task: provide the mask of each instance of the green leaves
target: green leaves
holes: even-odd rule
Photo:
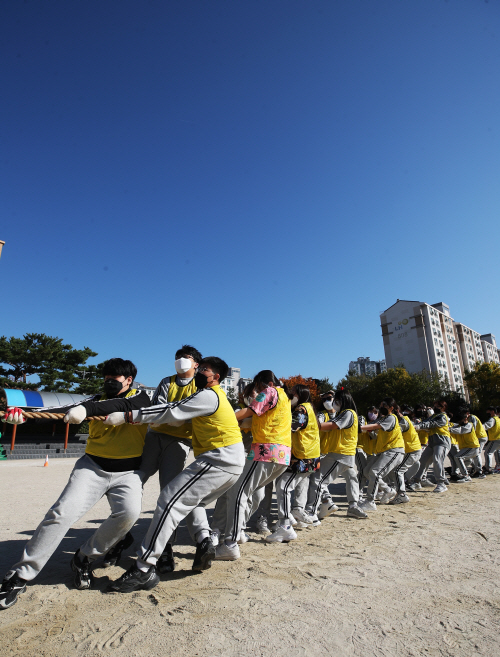
[[[464,380],[469,392],[472,402],[479,412],[483,412],[488,406],[492,405],[496,406],[500,405],[500,366],[496,363],[481,363],[477,362],[472,370],[467,372],[464,376]]]
[[[83,368],[88,358],[98,355],[87,346],[80,350],[74,348],[69,344],[63,344],[62,339],[37,333],[28,333],[21,338],[0,336],[0,386],[35,390],[41,388],[47,391],[69,392],[75,384],[79,384],[81,380],[78,370]],[[39,383],[29,383],[26,378],[36,374],[40,379]]]

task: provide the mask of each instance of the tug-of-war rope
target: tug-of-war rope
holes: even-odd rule
[[[23,417],[30,419],[46,419],[59,420],[65,417],[64,413],[35,412],[22,411]],[[106,415],[102,416],[92,416],[86,417],[83,421],[99,420],[101,421],[105,420],[107,416]],[[0,412],[0,418],[7,414],[4,412]]]

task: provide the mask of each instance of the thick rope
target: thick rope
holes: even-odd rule
[[[59,420],[65,417],[64,413],[35,412],[22,411],[23,416],[29,419],[46,419]],[[105,420],[107,416],[91,416],[86,418],[84,421],[98,420],[101,421]],[[7,414],[3,412],[0,412],[0,418]]]

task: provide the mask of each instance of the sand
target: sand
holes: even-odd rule
[[[409,505],[381,507],[366,520],[347,519],[343,483],[333,487],[341,510],[316,528],[300,531],[298,540],[287,545],[267,544],[253,532],[238,562],[216,562],[210,570],[194,575],[190,569],[194,551],[185,528],[181,528],[176,551],[179,566],[151,592],[104,594],[108,579],[116,579],[130,564],[134,549],[129,549],[119,567],[96,570],[96,590],[80,592],[72,588],[71,555],[109,512],[104,499],[71,530],[43,571],[14,607],[0,612],[1,656],[88,656],[118,655],[123,657],[240,655],[289,656],[331,654],[361,656],[499,656],[500,596],[495,578],[499,558],[500,510],[500,475],[464,485],[452,485],[446,495],[434,495],[431,489],[412,495]],[[40,461],[0,462],[0,498],[2,502],[0,529],[0,572],[2,576],[20,556],[23,545],[64,486],[74,462],[69,460],[52,461],[47,469]],[[158,490],[157,479],[146,484],[142,517],[132,533],[140,539],[152,515]]]

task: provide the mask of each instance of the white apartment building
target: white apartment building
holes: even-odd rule
[[[452,390],[464,393],[463,368],[461,357],[461,346],[457,338],[454,321],[446,304],[440,303],[431,305],[424,302],[399,300],[380,315],[381,324],[387,367],[392,368],[402,363],[410,373],[425,370],[439,374],[448,379]]]
[[[226,378],[221,384],[221,388],[225,391],[226,395],[232,390],[237,398],[238,394],[243,391],[246,385],[252,381],[252,379],[248,378],[241,377],[241,372],[240,368],[235,368],[231,367]]]
[[[490,362],[500,363],[499,352],[497,345],[495,335],[491,334],[485,334],[480,336],[483,353],[485,361],[489,363]]]
[[[387,369],[385,360],[377,361],[373,361],[368,357],[358,357],[356,361],[351,361],[349,364],[349,371],[353,371],[358,375],[366,375],[370,376],[379,374]]]

